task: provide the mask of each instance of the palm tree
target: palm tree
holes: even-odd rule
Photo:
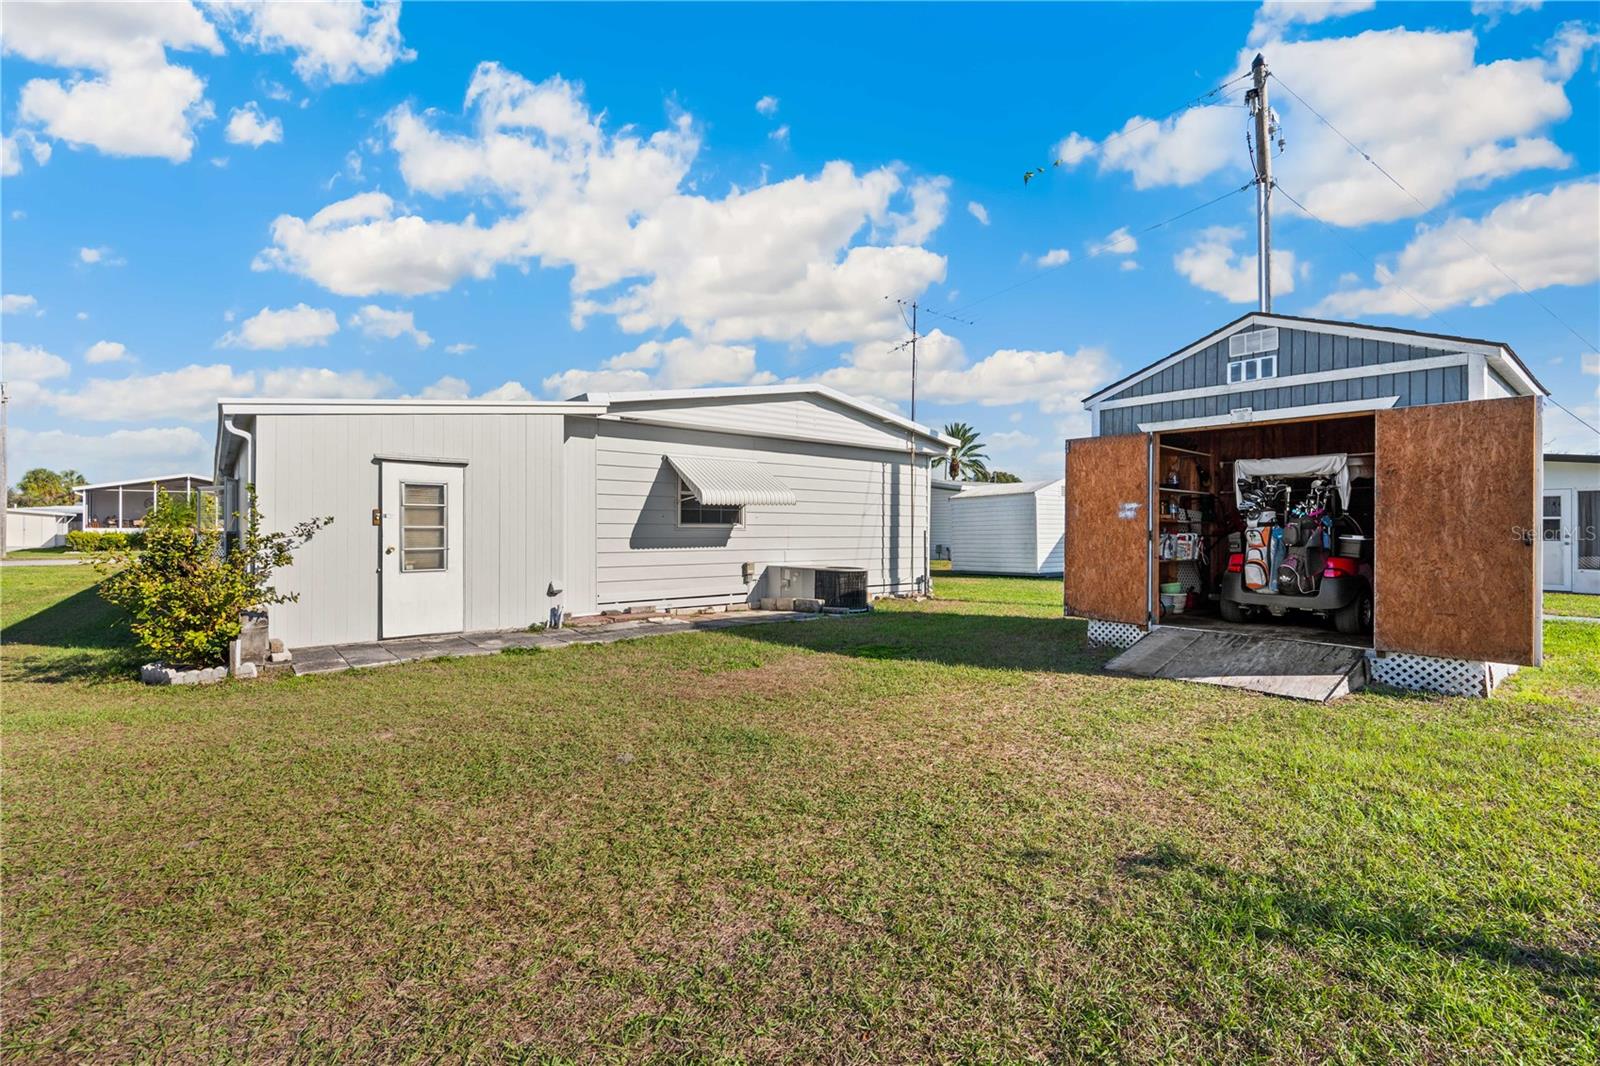
[[[935,469],[943,468],[951,480],[984,480],[987,476],[986,455],[978,433],[974,428],[963,422],[946,424],[943,430],[944,435],[957,439],[958,443],[947,456],[936,457],[932,462]]]

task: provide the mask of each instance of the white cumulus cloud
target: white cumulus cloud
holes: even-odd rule
[[[1238,253],[1233,246],[1245,235],[1239,228],[1216,226],[1201,231],[1196,241],[1175,254],[1174,265],[1179,274],[1196,286],[1234,303],[1248,303],[1258,301],[1258,256]],[[1282,295],[1294,291],[1295,257],[1290,250],[1274,248],[1272,256],[1273,294]]]
[[[1102,241],[1090,243],[1089,253],[1092,258],[1104,255],[1131,255],[1137,252],[1139,245],[1137,240],[1129,231],[1127,227],[1120,227],[1106,236]]]
[[[755,103],[755,109],[761,114],[769,117],[777,113],[779,106],[779,100],[776,96],[764,95]]]
[[[1548,136],[1551,129],[1572,114],[1565,87],[1600,37],[1576,21],[1564,24],[1536,56],[1479,62],[1474,32],[1396,28],[1304,41],[1273,39],[1264,46],[1275,79],[1268,84],[1273,108],[1281,115],[1293,147],[1275,160],[1275,179],[1313,213],[1336,226],[1355,226],[1416,216],[1443,203],[1460,191],[1530,170],[1569,167],[1573,159]],[[1098,143],[1075,133],[1056,149],[1064,159],[1096,158],[1101,171],[1126,171],[1137,188],[1192,185],[1221,172],[1249,178],[1249,164],[1240,144],[1245,118],[1235,100],[1194,108],[1155,123],[1135,114],[1117,134]],[[1347,144],[1341,133],[1378,161],[1404,188],[1398,187]],[[1256,50],[1249,46],[1235,56],[1229,70],[1246,70]],[[1341,132],[1333,131],[1290,94],[1292,89]],[[1303,5],[1283,5],[1295,21]],[[1245,86],[1236,83],[1224,95],[1235,97]]]
[[[573,369],[544,378],[542,388],[551,397],[562,398],[587,392],[632,391],[655,388],[678,389],[715,385],[766,384],[776,380],[772,374],[756,370],[756,350],[749,346],[705,343],[682,337],[667,341],[648,341],[631,350],[612,357],[593,370]]]
[[[36,315],[41,313],[36,298],[31,295],[7,293],[0,297],[0,313],[11,314],[30,312]]]
[[[195,141],[194,127],[215,113],[204,95],[204,82],[192,69],[167,62],[167,50],[221,53],[223,49],[214,29],[191,3],[174,1],[167,3],[27,3],[6,5],[4,36],[0,43],[6,53],[74,72],[68,79],[34,78],[21,85],[16,111],[17,122],[43,136],[117,156],[152,156],[180,163],[190,157]]]
[[[262,350],[271,350],[324,344],[339,328],[337,317],[332,310],[313,308],[301,302],[292,308],[279,309],[263,308],[256,314],[244,320],[237,330],[227,332],[218,342],[220,346]]]
[[[103,435],[87,435],[58,429],[34,430],[19,428],[12,430],[13,465],[20,469],[42,466],[53,469],[74,469],[85,472],[92,482],[171,471],[208,472],[211,467],[211,441],[191,427],[150,427],[135,429],[119,429]]]
[[[883,294],[913,295],[945,277],[945,259],[919,245],[944,221],[949,183],[941,178],[905,179],[897,165],[859,173],[847,162],[829,162],[820,172],[715,197],[684,188],[702,140],[690,115],[677,113],[663,129],[647,135],[628,127],[612,133],[583,100],[581,87],[556,76],[536,84],[492,62],[476,68],[466,94],[463,134],[451,119],[401,106],[385,122],[407,188],[431,197],[468,197],[495,213],[483,222],[473,213],[452,222],[403,211],[384,193],[365,193],[331,205],[309,218],[281,215],[254,266],[297,273],[346,296],[440,292],[469,277],[486,278],[501,266],[571,268],[575,327],[596,315],[612,315],[627,333],[682,327],[701,342],[726,343],[763,339],[831,344],[894,335],[897,319],[884,311]]]
[[[1548,192],[1509,198],[1480,219],[1455,219],[1433,227],[1423,227],[1390,264],[1377,268],[1374,286],[1329,294],[1312,312],[1340,317],[1376,314],[1420,316],[1461,305],[1483,306],[1518,290],[1507,274],[1530,290],[1559,285],[1592,286],[1600,279],[1600,181],[1589,180],[1569,184]]]
[[[348,83],[385,72],[392,64],[414,60],[415,52],[404,45],[399,27],[400,3],[396,0],[362,3],[345,0],[299,0],[289,3],[266,0],[229,0],[207,4],[212,13],[237,39],[267,53],[291,52],[295,71],[306,83]]]
[[[123,361],[131,358],[125,345],[120,342],[102,340],[94,343],[85,351],[84,358],[86,362],[92,365]]]
[[[976,201],[969,201],[967,205],[967,212],[982,225],[987,226],[991,223],[988,212],[984,205]]]
[[[264,144],[281,142],[283,138],[282,121],[276,117],[268,119],[254,100],[241,107],[233,110],[225,130],[225,139],[231,143],[259,147]]]
[[[1369,10],[1376,6],[1376,0],[1265,0],[1257,11],[1248,40],[1251,45],[1258,45],[1280,36],[1293,25],[1311,25],[1333,18]]]
[[[1063,265],[1070,261],[1070,252],[1066,249],[1052,249],[1034,258],[1035,265],[1040,268],[1049,268]]]
[[[420,349],[428,347],[434,342],[430,334],[416,327],[413,312],[394,309],[386,309],[370,304],[362,307],[349,317],[349,324],[369,336],[391,339],[409,335]]]

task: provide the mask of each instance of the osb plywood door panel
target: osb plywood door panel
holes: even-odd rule
[[[1149,498],[1148,437],[1138,434],[1070,441],[1066,455],[1065,483],[1064,602],[1067,613],[1088,618],[1142,624],[1147,623],[1149,542],[1147,536]]]
[[[1536,665],[1539,653],[1536,516],[1540,432],[1538,398],[1518,397],[1379,411],[1376,417],[1375,648],[1441,657]]]

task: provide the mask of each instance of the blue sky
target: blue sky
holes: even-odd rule
[[[896,296],[964,319],[924,318],[918,419],[971,421],[988,437],[994,464],[1030,477],[1057,471],[1062,438],[1087,431],[1078,398],[1254,307],[1254,198],[1245,191],[1151,232],[1139,231],[1237,189],[1249,180],[1241,74],[1258,47],[1267,55],[1286,144],[1274,165],[1282,187],[1322,221],[1277,200],[1278,310],[1507,341],[1564,404],[1596,422],[1600,323],[1600,8],[1593,4],[1368,4],[567,7],[557,5],[6,5],[2,39],[4,373],[11,395],[11,468],[75,466],[93,479],[208,467],[218,395],[563,397],[578,391],[817,380],[905,410],[910,380]],[[1600,451],[1595,435],[1555,409],[1546,420],[1551,447]],[[1295,91],[1400,180],[1400,191],[1283,89]],[[1163,116],[1225,82],[1201,107]]]

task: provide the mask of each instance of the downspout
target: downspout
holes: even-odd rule
[[[234,425],[231,417],[224,417],[221,424],[225,431],[243,440],[245,452],[245,459],[244,468],[247,481],[243,479],[236,479],[239,483],[239,490],[237,494],[236,503],[242,503],[242,491],[246,484],[254,484],[253,443],[253,438],[252,434],[239,428]]]

